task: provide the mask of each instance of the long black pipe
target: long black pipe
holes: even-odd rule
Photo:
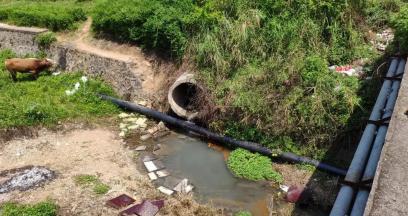
[[[347,172],[346,170],[342,169],[323,163],[316,160],[294,154],[289,152],[273,151],[257,143],[245,141],[241,141],[233,139],[229,137],[220,135],[212,132],[204,128],[198,126],[190,122],[181,120],[167,115],[163,113],[154,110],[105,95],[99,94],[102,99],[110,101],[115,104],[124,109],[142,114],[147,116],[181,128],[185,130],[194,132],[199,134],[205,138],[216,142],[222,144],[231,146],[235,148],[241,148],[246,149],[252,152],[257,152],[272,158],[279,158],[286,161],[294,163],[303,163],[312,165],[321,170],[337,175],[341,176],[345,176]]]

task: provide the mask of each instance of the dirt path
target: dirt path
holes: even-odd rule
[[[140,47],[131,44],[119,43],[107,40],[99,39],[94,38],[91,31],[92,19],[88,18],[77,31],[70,33],[59,33],[57,36],[58,41],[70,44],[80,50],[96,54],[101,56],[132,63],[134,71],[139,76],[141,76],[143,88],[146,92],[152,92],[160,90],[162,88],[162,84],[168,76],[164,74],[157,72],[153,67],[152,63],[153,59],[149,59],[142,51]]]
[[[166,207],[162,209],[159,215],[178,215],[178,211],[184,213],[179,215],[196,215],[196,211],[204,216],[212,211],[205,207],[197,205],[190,197],[166,197],[158,192],[145,176],[140,174],[136,168],[133,152],[125,148],[122,140],[117,137],[115,132],[106,128],[98,127],[93,129],[76,129],[65,132],[53,132],[45,130],[41,131],[38,137],[27,139],[16,139],[4,144],[0,157],[0,170],[7,170],[31,165],[47,167],[57,173],[57,178],[41,187],[25,191],[15,191],[0,195],[0,203],[8,201],[27,203],[35,203],[49,198],[56,201],[60,208],[60,215],[116,215],[118,211],[104,206],[105,201],[120,194],[125,193],[133,197],[139,202],[146,199],[166,198]],[[105,195],[97,195],[90,189],[84,188],[75,184],[74,177],[82,174],[97,175],[102,181],[110,186],[111,190]]]

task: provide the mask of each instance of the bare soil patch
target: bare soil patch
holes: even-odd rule
[[[9,170],[27,166],[41,166],[46,167],[56,172],[56,179],[39,187],[25,191],[14,191],[0,195],[0,203],[10,201],[25,203],[35,203],[47,199],[53,199],[60,207],[59,215],[115,215],[119,212],[104,205],[107,200],[123,193],[130,195],[139,202],[145,199],[158,199],[162,198],[166,199],[165,208],[160,211],[158,215],[216,215],[215,211],[207,206],[198,205],[190,196],[178,197],[167,197],[159,193],[145,176],[140,174],[136,167],[135,156],[133,152],[126,148],[121,139],[116,136],[117,132],[105,127],[96,127],[94,128],[54,131],[44,130],[38,131],[38,136],[33,137],[19,138],[3,143],[3,149],[0,155],[0,170]],[[93,191],[75,184],[74,177],[82,174],[96,175],[104,183],[110,186],[111,190],[105,195],[96,195]]]

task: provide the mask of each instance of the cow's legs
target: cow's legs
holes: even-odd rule
[[[32,74],[33,79],[36,80],[38,79],[39,72],[37,71],[33,71]]]
[[[15,71],[11,70],[9,70],[12,80],[15,82],[17,81],[17,75],[16,77],[17,73]]]

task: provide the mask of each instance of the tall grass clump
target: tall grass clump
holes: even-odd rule
[[[22,26],[32,26],[48,28],[53,31],[71,30],[77,27],[77,23],[87,19],[86,11],[81,7],[83,6],[72,1],[14,1],[12,2],[6,2],[0,3],[0,21]]]

